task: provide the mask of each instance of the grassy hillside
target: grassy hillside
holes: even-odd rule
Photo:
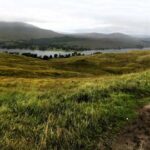
[[[13,149],[18,150],[23,149],[28,150],[33,149],[61,149],[70,150],[83,149],[88,150],[105,148],[108,149],[111,147],[111,142],[119,130],[137,116],[136,110],[145,104],[150,102],[150,52],[133,52],[122,54],[101,54],[92,56],[78,57],[63,59],[55,59],[47,61],[20,56],[16,56],[7,54],[0,54],[0,110],[1,114],[0,121],[0,145],[1,149]]]
[[[134,52],[115,54],[99,54],[91,56],[81,56],[62,59],[61,58],[57,59],[52,59],[48,61],[41,60],[37,58],[37,60],[35,57],[35,59],[23,56],[17,56],[9,54],[0,54],[0,75],[2,76],[27,77],[31,77],[31,78],[35,77],[39,78],[52,77],[58,78],[69,77],[89,77],[105,75],[118,75],[126,73],[139,72],[147,69],[150,68],[150,52],[148,51],[142,51],[140,52],[136,51],[138,52]]]
[[[66,59],[53,59],[50,61],[50,65],[55,68],[60,69],[62,69],[66,71],[72,71],[80,73],[85,74],[85,73],[92,76],[107,75],[113,75],[129,73],[141,71],[150,68],[150,52],[148,51],[140,52],[136,51],[138,52],[121,53],[117,54],[112,53],[104,54],[99,54],[91,56],[86,56],[74,57]]]

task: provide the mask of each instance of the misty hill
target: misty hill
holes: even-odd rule
[[[86,40],[88,42],[85,44],[90,45],[92,45],[92,48],[94,45],[96,49],[97,47],[104,48],[130,48],[140,46],[144,46],[144,43],[142,38],[139,38],[132,36],[120,33],[103,34],[99,33],[86,33],[82,34],[77,34],[71,35],[76,38],[81,38]],[[82,41],[83,45],[85,45],[84,42],[83,43]]]
[[[28,40],[38,38],[45,38],[60,37],[61,35],[61,34],[54,32],[54,31],[41,29],[32,25],[24,23],[16,22],[0,22],[0,40],[8,40],[6,41],[11,40]]]
[[[112,49],[131,48],[141,48],[145,46],[143,42],[139,40],[137,40],[137,41],[131,38],[132,39],[122,39],[124,40],[117,38],[97,38],[99,39],[90,38],[74,37],[68,36],[64,36],[62,37],[48,38],[34,39],[26,41],[20,41],[22,42],[17,41],[12,43],[13,42],[10,42],[9,46],[7,42],[6,44],[7,45],[2,47],[0,43],[0,46],[3,48],[23,48],[35,49],[40,48],[38,49],[44,50],[54,48],[58,49],[71,50],[84,50],[103,49]],[[147,44],[149,44],[148,41]]]
[[[107,37],[96,38],[94,37],[87,37],[70,35],[69,36],[67,35],[62,37],[52,38],[39,39],[35,39],[28,41],[28,45],[37,45],[41,47],[50,48],[60,48],[68,50],[72,49],[75,50],[79,50],[102,49],[110,49],[115,48],[113,49],[128,48],[141,48],[145,46],[143,41],[139,39],[133,37],[123,36],[122,34],[122,37],[118,36],[115,35],[114,38],[111,34],[111,36],[107,35]]]
[[[122,33],[113,33],[109,34],[99,33],[78,33],[76,34],[72,34],[72,36],[76,37],[91,38],[95,39],[108,38],[118,38],[125,39],[134,38],[130,36]]]
[[[16,22],[0,22],[0,41],[6,41],[0,43],[0,47],[3,48],[33,48],[38,47],[42,49],[55,48],[60,48],[68,50],[72,49],[76,50],[95,49],[113,49],[124,48],[149,47],[150,45],[150,41],[147,37],[147,39],[143,38],[139,38],[120,33],[105,34],[97,33],[90,33],[70,34],[60,34],[56,32],[49,30],[42,29],[29,24]],[[11,41],[15,41],[13,42],[9,42]]]

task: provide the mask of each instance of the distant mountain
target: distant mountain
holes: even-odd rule
[[[125,40],[126,42],[126,40],[130,41],[139,42],[140,40],[140,38],[136,37],[121,33],[113,33],[109,34],[95,33],[82,33],[84,34],[80,33],[78,34],[72,34],[73,37],[81,37],[79,38],[83,37],[81,38],[97,39],[110,39],[121,40]]]
[[[123,38],[125,39],[113,38],[96,38],[98,39],[92,38],[87,38],[68,36],[64,36],[62,37],[50,38],[34,39],[20,43],[22,44],[15,47],[22,47],[22,45],[27,45],[30,49],[30,46],[34,47],[38,47],[41,49],[48,49],[53,48],[69,50],[86,50],[103,49],[113,49],[130,48],[142,48],[145,46],[143,41],[139,40],[134,40],[134,38],[129,39]],[[148,44],[150,45],[150,41],[149,43],[147,41],[147,45]]]
[[[97,39],[102,38],[131,38],[131,36],[125,34],[119,33],[104,34],[102,33],[78,33],[76,34],[72,34],[72,36],[77,37],[93,38]]]
[[[24,23],[16,22],[0,22],[0,38],[1,44],[0,42],[0,47],[5,48],[20,48],[18,47],[24,48],[37,47],[41,47],[45,49],[50,48],[54,48],[73,49],[79,50],[90,49],[110,49],[115,48],[113,49],[126,48],[136,48],[149,47],[150,45],[150,39],[142,37],[142,38],[132,36],[120,33],[105,34],[97,33],[89,33],[69,34],[60,34],[56,32],[49,30],[42,29],[32,25]],[[19,42],[19,41],[24,40],[23,42]],[[16,42],[11,42],[14,41]]]
[[[42,38],[47,38],[60,37],[61,35],[61,34],[54,32],[54,31],[41,29],[32,25],[24,23],[16,22],[0,22],[0,40],[4,40],[2,41],[9,40],[26,40]]]
[[[80,33],[78,34],[72,34],[71,36],[78,38],[84,38],[88,40],[89,40],[89,44],[90,44],[92,40],[93,42],[91,43],[95,43],[96,48],[98,46],[102,48],[120,48],[118,47],[123,48],[128,48],[145,47],[150,46],[150,41],[146,40],[144,39],[146,38],[141,38],[134,36],[129,35],[121,33],[101,34],[103,33]],[[148,39],[147,37],[146,39]]]

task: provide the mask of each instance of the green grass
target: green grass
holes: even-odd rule
[[[111,75],[130,73],[145,70],[148,68],[150,68],[150,52],[148,51],[140,52],[136,51],[138,52],[121,53],[117,54],[110,53],[112,54],[100,54],[91,56],[77,57],[70,58],[65,60],[63,59],[55,59],[51,60],[51,65],[56,68],[61,69],[68,71],[75,71],[81,73],[87,73],[89,74],[98,76],[99,75]]]
[[[47,78],[51,77],[58,78],[79,77],[95,77],[105,75],[117,75],[143,71],[149,68],[150,68],[150,52],[148,51],[142,51],[140,52],[136,51],[138,52],[134,52],[115,54],[99,54],[91,56],[84,56],[74,57],[63,59],[54,59],[47,61],[42,60],[38,59],[35,59],[23,56],[19,56],[4,54],[0,54],[0,75],[3,76],[9,76],[31,78]]]
[[[96,149],[100,149],[100,145],[103,144],[107,149],[111,146],[110,142],[118,131],[125,125],[136,117],[138,108],[150,102],[150,71],[149,56],[150,52],[132,52],[125,54],[106,54],[65,59],[57,59],[46,61],[24,57],[5,54],[0,54],[0,121],[0,149],[22,149],[28,150],[35,149],[55,149],[68,150],[85,149],[89,150]],[[111,71],[106,68],[110,67]],[[116,68],[120,70],[116,72]],[[112,73],[112,68],[115,70]]]

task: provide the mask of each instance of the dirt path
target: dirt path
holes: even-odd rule
[[[112,146],[112,150],[150,150],[150,105],[148,105],[141,109],[140,112],[139,117],[133,122],[129,125],[120,133]]]

